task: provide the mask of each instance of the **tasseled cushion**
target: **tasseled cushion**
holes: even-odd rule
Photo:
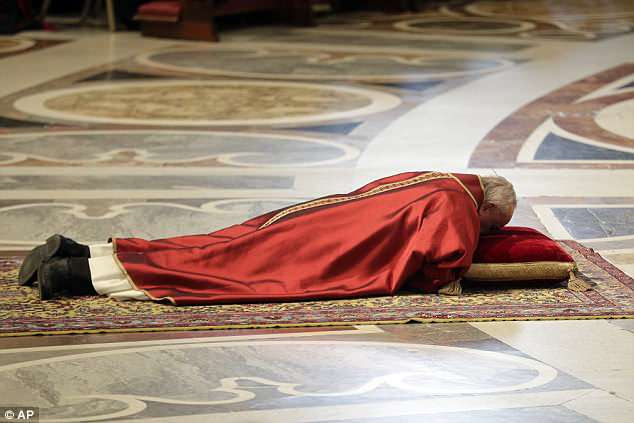
[[[481,235],[472,265],[465,275],[464,279],[479,281],[543,281],[547,280],[560,281],[568,280],[568,288],[577,291],[583,291],[590,289],[590,285],[575,277],[576,265],[573,258],[553,240],[535,229],[523,227],[506,227],[495,233]]]

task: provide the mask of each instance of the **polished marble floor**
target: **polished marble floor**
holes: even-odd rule
[[[409,170],[447,170],[507,176],[516,186],[521,201],[512,223],[534,227],[561,239],[574,239],[595,249],[624,272],[634,276],[634,6],[627,0],[608,0],[591,7],[587,1],[486,1],[448,2],[420,13],[402,14],[359,13],[328,16],[315,28],[252,27],[228,31],[217,44],[140,37],[138,33],[75,30],[23,33],[0,39],[0,253],[28,249],[58,231],[87,242],[102,242],[110,236],[158,237],[210,231],[295,202],[335,192],[345,192],[377,177]],[[478,421],[557,422],[628,422],[634,410],[634,325],[629,321],[500,322],[149,334],[118,334],[0,338],[0,404],[41,406],[43,421],[358,422]]]

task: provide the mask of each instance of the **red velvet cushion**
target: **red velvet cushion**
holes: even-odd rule
[[[534,229],[521,227],[506,227],[498,232],[481,236],[478,247],[474,255],[473,263],[463,277],[468,280],[483,281],[538,281],[571,279],[576,266],[572,257],[553,240]],[[587,290],[587,286],[581,286],[579,282],[574,286],[574,290]]]
[[[154,2],[146,3],[140,6],[137,13],[137,17],[141,19],[145,17],[157,17],[176,18],[180,17],[182,6],[181,1],[156,1]]]
[[[473,259],[473,263],[515,263],[538,262],[574,262],[573,258],[553,240],[535,229],[523,227],[505,227],[495,233],[482,235]]]

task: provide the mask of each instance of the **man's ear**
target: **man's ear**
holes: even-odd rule
[[[496,205],[492,203],[486,202],[484,202],[481,207],[480,210],[481,211],[486,211],[491,209],[496,208]]]

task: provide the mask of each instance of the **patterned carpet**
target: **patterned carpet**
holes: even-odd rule
[[[101,297],[88,297],[42,302],[37,298],[37,290],[17,285],[17,274],[21,258],[0,258],[0,336],[104,332],[124,332],[301,326],[321,326],[341,324],[378,324],[415,322],[445,322],[468,321],[612,318],[634,318],[634,280],[620,271],[591,250],[573,241],[562,241],[562,246],[572,254],[580,269],[581,277],[596,284],[593,290],[586,292],[572,292],[560,285],[492,285],[488,284],[466,285],[462,297],[452,297],[432,295],[405,294],[394,297],[377,297],[361,299],[286,303],[179,307],[147,302],[119,302]]]

